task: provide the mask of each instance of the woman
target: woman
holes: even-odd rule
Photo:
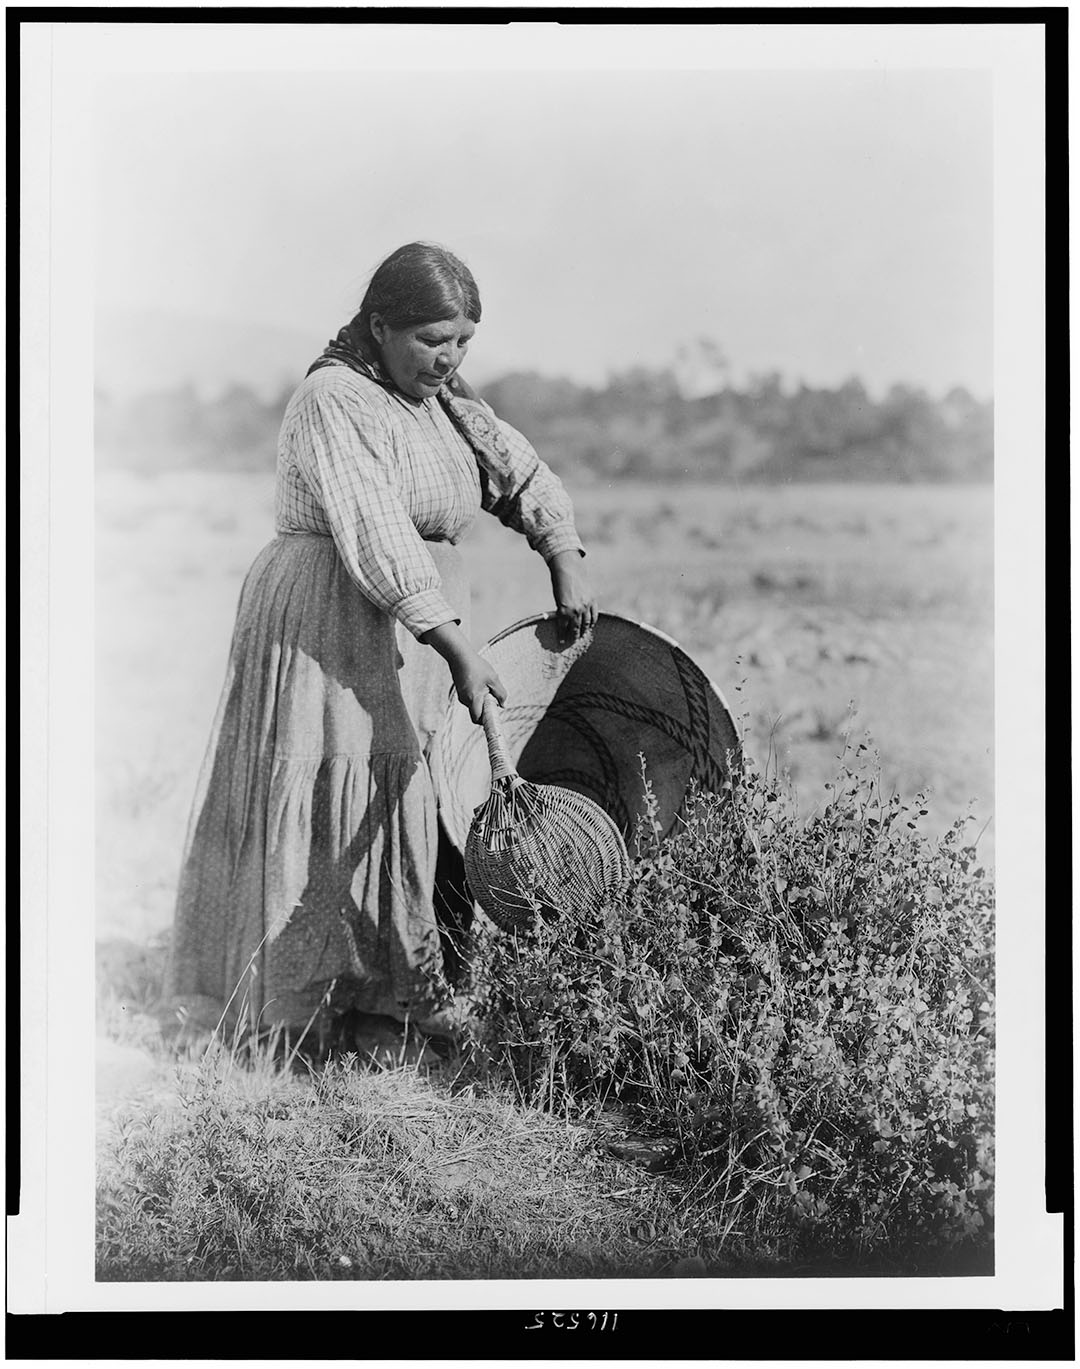
[[[452,683],[476,723],[488,692],[505,703],[504,686],[468,640],[468,591],[456,545],[482,508],[522,533],[547,562],[564,635],[575,637],[595,623],[596,606],[581,572],[582,549],[565,489],[524,438],[477,399],[457,374],[482,313],[469,268],[442,247],[414,242],[391,254],[374,273],[359,312],[317,359],[287,406],[278,443],[275,539],[258,555],[243,586],[225,686],[199,785],[181,874],[169,980],[169,1003],[193,1029],[278,1026],[325,1035],[342,1014],[410,1021],[435,1034],[453,1018],[433,900],[438,842],[436,803],[428,761]]]

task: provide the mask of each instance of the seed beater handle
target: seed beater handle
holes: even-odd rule
[[[489,691],[484,702],[482,712],[482,722],[486,737],[493,782],[505,778],[516,778],[516,771],[510,761],[502,731],[497,717],[499,706],[494,696]]]

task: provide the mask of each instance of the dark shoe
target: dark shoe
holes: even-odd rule
[[[380,1068],[393,1068],[405,1065],[423,1068],[431,1068],[441,1064],[439,1057],[429,1049],[423,1039],[405,1030],[404,1024],[388,1017],[354,1013],[342,1027],[338,1048],[345,1053],[353,1053],[363,1061]]]
[[[422,1035],[454,1041],[467,1037],[474,1024],[474,1019],[468,1006],[461,1002],[455,1002],[411,1023]]]

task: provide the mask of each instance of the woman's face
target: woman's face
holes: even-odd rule
[[[371,331],[380,349],[382,363],[390,378],[402,392],[414,398],[423,399],[433,396],[461,365],[476,325],[462,314],[453,319],[421,324],[400,329],[390,328],[377,313],[371,316]]]

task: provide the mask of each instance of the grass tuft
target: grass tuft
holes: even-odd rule
[[[405,1068],[364,1073],[347,1057],[305,1077],[285,1070],[266,1055],[243,1065],[222,1050],[178,1069],[172,1100],[132,1103],[112,1116],[99,1158],[97,1276],[100,1280],[369,1279],[631,1277],[662,1273],[684,1255],[681,1218],[671,1200],[645,1176],[600,1153],[587,1131],[488,1090],[483,1092]]]

